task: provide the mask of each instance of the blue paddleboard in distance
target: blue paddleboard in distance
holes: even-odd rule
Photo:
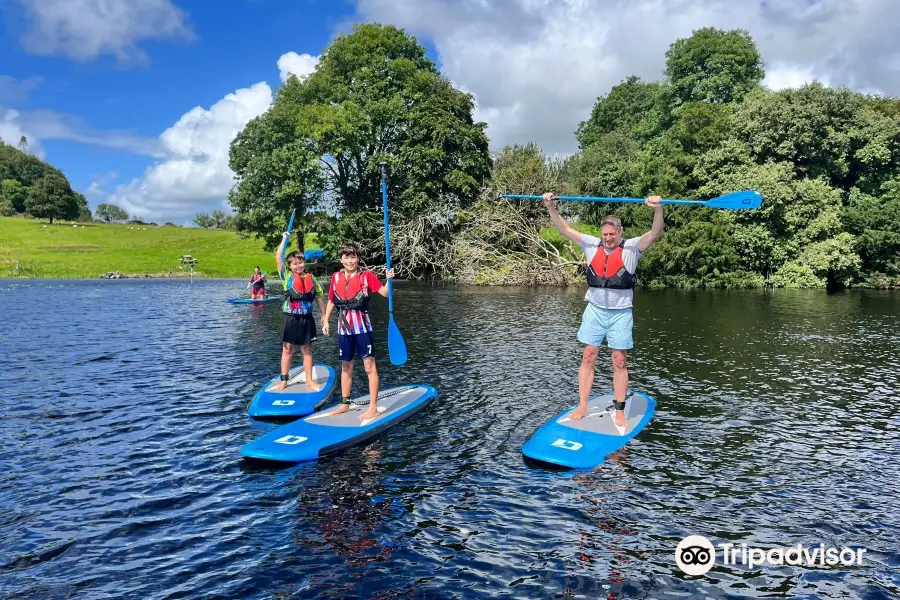
[[[276,297],[268,297],[261,299],[239,298],[232,298],[228,300],[229,303],[238,304],[256,304],[276,302],[282,302],[284,298]]]
[[[625,412],[627,427],[620,428],[615,425],[613,405],[614,396],[612,392],[589,399],[585,418],[573,421],[567,417],[578,405],[565,410],[539,428],[522,447],[523,455],[534,460],[570,469],[590,469],[602,463],[606,456],[622,448],[645,428],[655,414],[656,400],[646,394],[635,392],[627,397]]]
[[[311,414],[325,406],[336,385],[337,380],[335,370],[328,365],[317,364],[313,365],[313,383],[322,387],[317,391],[307,385],[303,365],[296,366],[290,371],[288,385],[284,390],[275,390],[281,380],[280,373],[267,382],[255,395],[248,409],[249,416],[256,418],[265,418],[302,417]]]
[[[332,415],[333,407],[280,427],[243,446],[240,451],[241,456],[255,459],[295,463],[306,461],[314,461],[326,454],[336,452],[361,443],[376,436],[385,430],[409,418],[427,406],[438,397],[437,391],[429,385],[409,385],[380,391],[378,398],[379,416],[360,421],[359,416],[368,409],[368,405],[351,405],[351,409],[339,415]],[[368,397],[367,393],[354,401],[365,401]]]

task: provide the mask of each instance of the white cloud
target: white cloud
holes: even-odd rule
[[[802,87],[803,85],[817,81],[825,85],[831,85],[830,78],[814,75],[812,67],[782,66],[771,66],[767,68],[766,76],[763,82],[765,86],[773,90],[778,90]]]
[[[146,220],[188,222],[199,212],[208,212],[215,209],[231,210],[227,202],[228,193],[234,183],[234,174],[228,165],[230,143],[251,119],[265,112],[271,104],[273,96],[271,87],[263,81],[246,88],[240,89],[226,96],[207,109],[196,107],[183,115],[178,122],[160,135],[159,140],[165,160],[146,169],[142,177],[118,186],[101,201],[98,194],[107,184],[108,179],[98,179],[91,185],[91,193],[98,201],[117,204],[131,214]],[[291,73],[301,77],[308,75],[314,70],[318,57],[289,51],[278,58],[277,64],[282,82]]]
[[[187,14],[167,0],[18,0],[25,10],[30,27],[22,37],[22,46],[31,53],[42,55],[62,55],[80,61],[92,60],[103,54],[112,54],[121,62],[138,62],[146,60],[146,54],[137,46],[140,42],[152,39],[192,40],[194,35],[187,23]]]
[[[3,116],[0,125],[1,137],[9,144],[18,145],[19,136],[13,142],[11,136],[25,135],[29,143],[30,151],[44,158],[44,153],[39,140],[67,140],[99,146],[123,150],[133,153],[156,157],[164,156],[160,140],[137,135],[127,131],[105,130],[93,130],[76,117],[47,110],[16,110],[0,105],[0,112]]]
[[[234,176],[228,165],[229,144],[249,121],[267,110],[272,100],[272,90],[266,82],[260,82],[229,94],[207,109],[196,107],[184,114],[175,124],[159,135],[166,157],[164,161],[147,168],[142,177],[116,187],[106,200],[145,220],[189,221],[198,212],[204,212],[217,208],[228,209],[227,195],[234,182]]]
[[[666,51],[674,40],[690,36],[694,30],[708,26],[725,29],[746,28],[755,40],[765,61],[773,66],[767,82],[776,88],[816,79],[835,85],[847,85],[863,91],[879,90],[900,95],[900,38],[894,34],[895,23],[900,22],[900,2],[889,0],[637,0],[508,0],[492,3],[477,0],[357,0],[357,18],[394,24],[433,42],[443,74],[476,97],[478,118],[488,122],[492,146],[537,141],[547,153],[570,152],[576,149],[575,130],[579,122],[587,118],[596,99],[632,73],[650,81],[663,78]]]
[[[45,157],[45,152],[37,137],[27,130],[25,128],[21,122],[19,112],[12,109],[4,109],[0,106],[0,138],[7,144],[17,147],[22,136],[25,136],[27,141],[27,151],[40,158]]]
[[[283,55],[278,59],[277,63],[280,73],[280,78],[282,82],[286,80],[290,74],[293,74],[301,80],[310,74],[314,71],[319,57],[304,53],[300,55],[292,51]]]

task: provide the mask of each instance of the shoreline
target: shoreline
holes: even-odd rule
[[[13,281],[42,281],[63,280],[76,281],[156,279],[193,279],[214,280],[218,279],[235,280],[243,280],[248,278],[244,274],[229,276],[218,275],[212,276],[196,271],[192,274],[188,272],[148,273],[124,273],[113,271],[94,276],[52,277],[45,277],[26,275],[0,277],[0,280]],[[636,288],[655,289],[666,289],[688,291],[712,289],[721,290],[777,290],[800,289],[820,290],[827,293],[832,293],[823,287],[809,288],[796,288],[776,287],[768,285],[734,288],[642,285],[638,284]],[[395,283],[401,281],[407,282],[411,281],[425,285],[471,285],[475,287],[523,287],[519,285],[488,285],[468,284],[450,280],[425,280],[419,281],[404,279],[395,279]],[[858,290],[900,290],[900,278],[885,285],[856,285],[845,288],[841,291]],[[323,269],[316,263],[308,263],[306,268],[316,276],[322,276]],[[580,284],[562,285],[548,285],[536,286],[564,288],[579,287]],[[314,264],[317,268],[313,269]]]

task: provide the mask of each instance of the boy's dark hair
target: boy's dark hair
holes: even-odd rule
[[[305,262],[305,258],[302,252],[298,251],[289,252],[285,258],[285,264],[290,265],[292,260],[296,259],[302,262]]]
[[[346,255],[353,256],[358,256],[358,249],[356,245],[351,243],[343,244],[338,253],[338,257],[341,258]]]

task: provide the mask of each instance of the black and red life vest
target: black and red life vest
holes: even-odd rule
[[[348,278],[345,271],[342,270],[334,274],[334,294],[333,303],[340,311],[354,310],[367,311],[369,306],[369,289],[366,276],[364,271],[358,270],[353,275]]]
[[[290,284],[285,280],[285,290],[284,295],[285,299],[291,302],[312,302],[315,297],[315,287],[311,273],[306,273],[298,277],[292,274],[289,277]]]
[[[608,255],[602,246],[598,249],[587,270],[586,274],[589,287],[617,289],[634,289],[635,275],[628,272],[624,264],[623,257],[624,239],[613,252]]]

